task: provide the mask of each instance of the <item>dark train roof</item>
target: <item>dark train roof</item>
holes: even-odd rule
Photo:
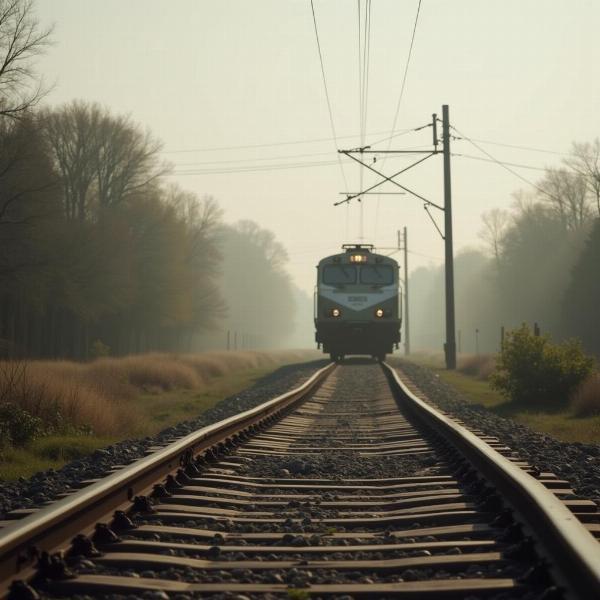
[[[345,244],[341,247],[344,251],[337,254],[331,255],[323,258],[319,261],[318,266],[325,264],[336,263],[347,263],[356,262],[350,258],[359,255],[367,257],[364,261],[359,261],[368,264],[372,262],[379,264],[389,264],[398,265],[397,261],[390,257],[374,252],[374,246],[370,244]]]

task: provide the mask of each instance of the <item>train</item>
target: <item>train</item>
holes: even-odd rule
[[[314,299],[315,340],[318,348],[329,354],[332,360],[340,362],[346,355],[368,355],[381,362],[401,342],[402,298],[399,280],[399,264],[391,257],[376,253],[372,244],[344,244],[341,252],[321,259],[317,266],[317,280]]]

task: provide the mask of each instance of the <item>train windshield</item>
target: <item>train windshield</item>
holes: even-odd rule
[[[383,285],[391,285],[394,281],[394,275],[392,265],[378,265],[372,264],[370,265],[365,265],[361,266],[360,275],[360,280],[362,284]]]
[[[337,265],[328,265],[323,268],[323,283],[332,285],[351,284],[356,283],[357,275],[356,267],[352,265],[344,265],[341,264]]]

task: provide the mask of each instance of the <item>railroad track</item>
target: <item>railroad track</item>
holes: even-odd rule
[[[491,598],[599,598],[600,583],[600,514],[593,502],[575,498],[569,484],[550,473],[540,473],[494,439],[471,431],[426,403],[411,382],[387,366],[358,362],[323,368],[298,389],[241,414],[191,434],[53,504],[0,529],[0,577],[3,595],[31,600],[38,593],[53,597],[130,595],[158,598],[338,597]]]

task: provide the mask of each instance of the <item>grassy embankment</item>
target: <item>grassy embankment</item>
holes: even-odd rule
[[[482,405],[500,416],[510,418],[529,427],[534,430],[564,441],[590,443],[600,443],[600,379],[598,375],[587,383],[587,388],[562,406],[549,406],[541,409],[539,405],[534,406],[522,403],[511,402],[491,387],[487,379],[494,368],[494,356],[459,356],[457,371],[448,371],[444,368],[443,355],[416,354],[411,356],[412,361],[433,370],[441,379],[461,392],[467,400]]]
[[[251,386],[255,381],[283,365],[321,358],[321,354],[314,351],[292,351],[248,352],[213,352],[189,355],[152,354],[119,358],[105,358],[86,363],[53,361],[0,362],[0,404],[14,415],[16,409],[23,411],[24,425],[18,424],[17,429],[34,426],[38,433],[24,443],[9,443],[0,438],[0,479],[9,480],[28,476],[38,471],[62,466],[65,462],[89,454],[94,450],[123,439],[151,435],[171,425],[197,416],[224,398]],[[3,425],[0,414],[0,431]]]

